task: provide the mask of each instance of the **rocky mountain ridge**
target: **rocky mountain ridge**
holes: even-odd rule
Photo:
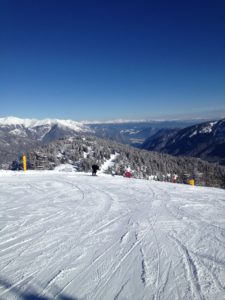
[[[216,162],[225,165],[225,119],[221,119],[223,120],[206,122],[201,124],[194,125],[180,130],[171,130],[167,132],[165,131],[160,132],[150,137],[143,143],[142,148],[148,150],[153,151],[157,151],[177,156],[186,156],[197,157],[206,160],[210,162]]]

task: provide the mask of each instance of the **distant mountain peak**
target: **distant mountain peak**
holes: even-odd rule
[[[40,126],[52,126],[57,125],[60,127],[65,127],[78,132],[80,131],[85,132],[91,132],[90,128],[81,122],[79,122],[71,120],[55,119],[51,119],[49,118],[40,120],[38,119],[24,119],[11,116],[3,118],[0,118],[0,126],[13,126],[20,125],[25,127],[26,128],[32,128]]]

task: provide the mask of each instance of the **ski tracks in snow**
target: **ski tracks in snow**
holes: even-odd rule
[[[0,178],[5,187],[0,197],[0,203],[4,211],[1,222],[0,252],[1,258],[1,275],[9,285],[0,280],[0,299],[14,299],[16,292],[18,297],[36,289],[36,297],[46,297],[50,299],[60,299],[60,295],[73,299],[133,299],[158,300],[221,299],[225,298],[225,257],[224,253],[225,237],[222,216],[225,212],[225,193],[221,190],[209,190],[178,185],[106,176],[91,177],[86,174],[80,175],[48,173],[38,173],[31,175]],[[216,194],[216,202],[212,202]],[[204,210],[205,205],[209,210]]]

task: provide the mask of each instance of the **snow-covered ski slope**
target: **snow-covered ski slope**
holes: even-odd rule
[[[0,299],[59,299],[63,300],[80,299],[135,299],[173,300],[180,299],[225,299],[225,191],[220,189],[196,187],[174,184],[122,178],[102,175],[94,178],[88,174],[81,174],[61,172],[32,171],[25,173],[0,172]]]

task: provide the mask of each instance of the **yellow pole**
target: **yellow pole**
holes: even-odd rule
[[[189,184],[193,186],[195,185],[195,181],[196,180],[192,179],[190,181],[189,179]]]
[[[23,167],[25,172],[27,170],[27,166],[26,157],[24,154],[22,158],[23,162]]]

